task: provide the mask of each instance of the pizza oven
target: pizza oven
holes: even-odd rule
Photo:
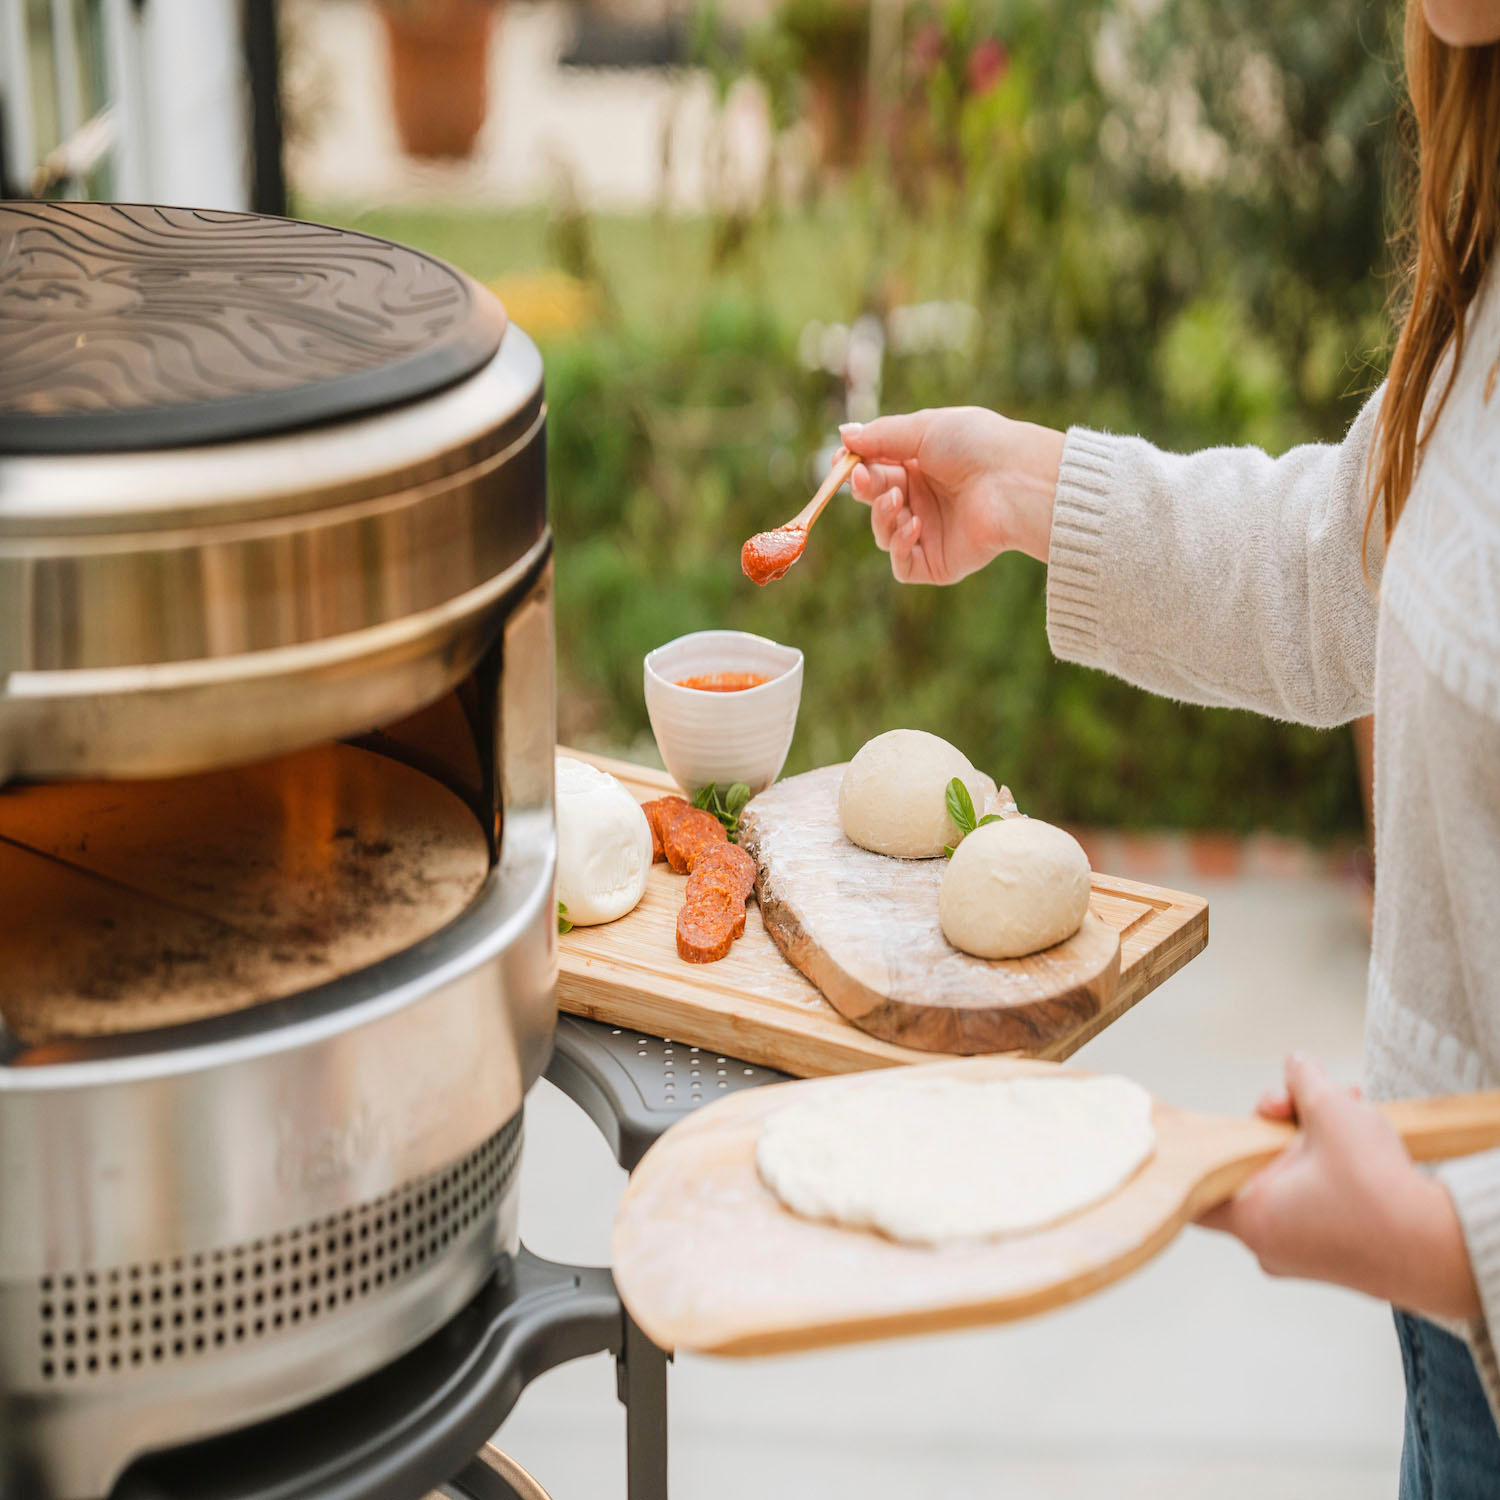
[[[0,203],[0,1426],[19,1466],[51,1500],[98,1500],[136,1456],[261,1421],[346,1387],[429,1338],[515,1253],[522,1098],[547,1061],[554,1027],[553,634],[541,358],[488,292],[434,258],[365,235],[251,215],[121,205]]]

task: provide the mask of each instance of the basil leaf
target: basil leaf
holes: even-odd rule
[[[977,827],[981,827],[991,823],[1003,821],[1002,815],[990,813],[979,819]]]
[[[574,925],[567,917],[567,906],[559,900],[557,904],[557,921],[559,934],[564,934],[572,930]]]
[[[721,822],[732,842],[738,827],[740,814],[750,797],[750,789],[746,783],[740,782],[729,785],[721,795],[716,783],[710,783],[698,790],[693,797],[692,806],[709,812]]]
[[[966,834],[973,831],[976,826],[976,817],[971,796],[964,782],[957,776],[950,780],[946,792],[946,806],[951,817],[962,833]]]
[[[955,852],[955,846],[949,845],[945,845],[943,851],[945,858],[950,859],[952,858]]]

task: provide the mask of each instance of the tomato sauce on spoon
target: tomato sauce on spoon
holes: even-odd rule
[[[756,534],[743,545],[741,556],[742,572],[760,587],[784,576],[804,552],[811,527],[828,502],[850,476],[861,459],[841,448],[830,471],[823,484],[802,512],[780,528]]]
[[[808,538],[808,528],[791,524],[753,536],[743,545],[741,559],[743,573],[760,587],[782,577],[801,556]]]

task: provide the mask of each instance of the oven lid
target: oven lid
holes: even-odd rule
[[[457,270],[419,251],[347,230],[260,215],[125,204],[0,203],[0,452],[52,454],[170,448],[269,435],[405,404],[454,384],[486,364],[499,348],[507,321],[499,303]]]
[[[112,204],[0,202],[0,544],[46,551],[63,538],[90,539],[309,516],[423,486],[496,462],[538,422],[543,404],[540,361],[491,293],[457,270],[425,254],[372,236],[264,216]]]

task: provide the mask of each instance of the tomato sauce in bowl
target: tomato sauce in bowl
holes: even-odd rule
[[[777,779],[791,745],[802,690],[803,656],[798,649],[745,632],[709,629],[684,635],[649,652],[642,665],[645,705],[662,762],[675,781],[690,794],[712,781],[725,788],[741,780],[757,792]]]
[[[716,672],[687,677],[676,681],[677,686],[701,691],[718,692],[737,692],[760,686],[772,680],[768,675],[750,672]]]

